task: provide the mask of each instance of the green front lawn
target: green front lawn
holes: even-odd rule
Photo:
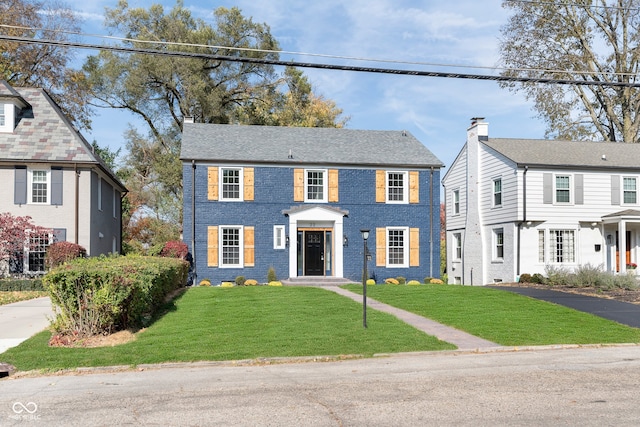
[[[509,292],[482,287],[445,285],[397,286],[391,285],[367,286],[367,296],[382,302],[434,320],[496,343],[507,346],[563,344],[636,343],[640,343],[640,329],[630,327],[586,313]],[[362,293],[362,285],[348,285],[343,287],[353,292]]]
[[[47,345],[51,333],[43,332],[0,355],[0,360],[11,364],[20,370],[46,369],[51,370],[88,366],[134,365],[148,363],[252,359],[263,357],[359,354],[365,356],[377,353],[455,349],[453,345],[442,342],[409,326],[390,315],[372,310],[368,312],[368,329],[362,328],[362,305],[327,290],[308,287],[270,287],[191,288],[174,302],[163,317],[138,335],[135,341],[113,347],[91,348],[52,348]]]

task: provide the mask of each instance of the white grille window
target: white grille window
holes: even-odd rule
[[[538,233],[538,262],[541,263],[545,263],[545,234],[544,230],[539,230]]]
[[[454,259],[456,260],[460,260],[462,256],[462,240],[461,235],[460,233],[456,233],[453,235],[454,239]]]
[[[396,203],[405,203],[407,200],[407,193],[408,187],[407,183],[406,172],[387,172],[387,202]]]
[[[242,200],[241,194],[242,182],[242,170],[238,168],[221,168],[221,200]]]
[[[48,171],[44,170],[31,170],[30,173],[30,199],[31,203],[44,204],[49,203],[49,175]]]
[[[242,264],[241,252],[242,254],[242,231],[241,227],[221,227],[220,239],[221,239],[220,247],[221,253],[220,260],[221,258],[221,267],[240,267]]]
[[[325,176],[326,172],[325,170],[307,170],[305,180],[306,201],[326,202],[326,193],[327,181]]]
[[[575,232],[572,230],[550,230],[550,251],[551,261],[555,263],[571,263],[575,262]]]
[[[452,195],[453,199],[453,215],[457,215],[460,214],[460,194],[459,190],[454,190]]]
[[[635,177],[623,177],[623,203],[628,204],[637,204],[637,181]]]
[[[555,177],[555,185],[556,203],[570,203],[571,199],[570,188],[570,176],[563,175],[559,175]]]
[[[493,205],[494,207],[498,207],[502,205],[502,182],[501,178],[500,178],[493,180]]]
[[[504,257],[504,232],[502,228],[494,230],[494,249],[495,247],[494,258],[496,260],[502,260]]]
[[[409,237],[407,228],[387,228],[387,267],[408,267],[408,254],[409,246],[408,237]]]

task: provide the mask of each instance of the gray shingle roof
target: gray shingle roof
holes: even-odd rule
[[[346,129],[229,125],[185,123],[182,136],[181,159],[187,161],[191,160],[219,162],[234,162],[268,164],[346,165],[424,167],[443,167],[442,162],[419,141],[408,132]]]
[[[26,103],[16,127],[12,133],[0,133],[0,162],[33,162],[91,164],[97,164],[117,183],[124,189],[124,186],[98,155],[94,154],[91,146],[64,115],[56,104],[42,88],[13,88],[5,82],[0,82],[0,99],[13,99],[17,96]]]
[[[482,141],[485,145],[502,154],[519,165],[565,167],[607,168],[624,169],[640,169],[640,144],[636,143],[587,142],[552,140],[510,139],[491,138],[487,141]]]

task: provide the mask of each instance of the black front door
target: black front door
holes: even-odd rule
[[[304,275],[317,276],[324,275],[324,231],[307,231],[304,233],[305,237],[305,268]]]

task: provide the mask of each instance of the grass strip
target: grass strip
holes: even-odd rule
[[[0,305],[10,304],[16,302],[47,296],[49,294],[45,291],[0,291]]]
[[[634,328],[587,313],[505,291],[481,287],[438,285],[404,286],[388,285],[367,286],[367,296],[376,300],[411,312],[467,332],[476,336],[507,346],[570,344],[640,343],[640,329]],[[357,293],[362,293],[362,285],[346,285],[344,288]]]
[[[0,355],[0,359],[15,366],[19,370],[40,370],[51,371],[80,367],[147,364],[153,363],[253,359],[263,357],[280,357],[360,354],[368,357],[376,353],[443,350],[456,348],[403,323],[393,316],[372,310],[368,314],[368,329],[362,328],[362,305],[327,290],[308,287],[270,287],[191,288],[166,307],[167,312],[148,328],[138,333],[135,341],[112,347],[87,348],[48,347],[51,332],[45,331]]]

